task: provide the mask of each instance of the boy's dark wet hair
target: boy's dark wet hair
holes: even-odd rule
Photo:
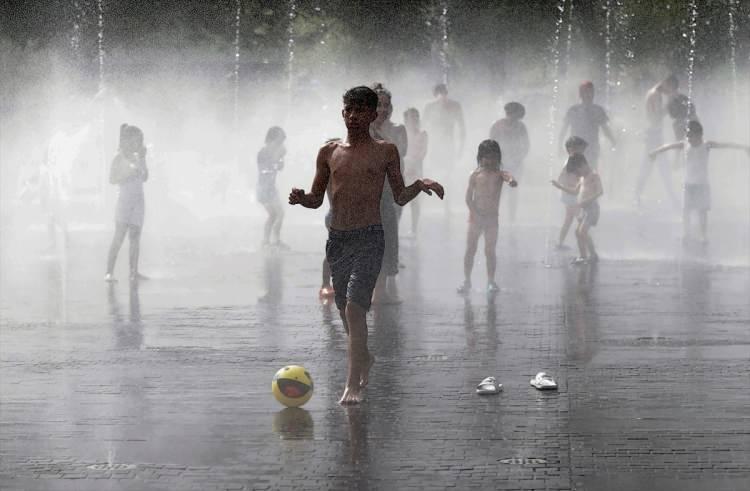
[[[517,102],[510,102],[504,105],[504,110],[507,116],[516,119],[522,119],[525,115],[525,107],[521,104]]]
[[[675,74],[670,74],[669,76],[662,81],[661,85],[672,88],[674,90],[678,89],[679,85],[679,80]]]
[[[286,138],[286,134],[282,128],[278,126],[273,126],[268,129],[265,139],[265,143],[268,144],[274,141],[280,140],[284,140]]]
[[[445,83],[439,83],[434,86],[433,91],[433,95],[437,96],[438,95],[447,95],[448,93],[448,89]]]
[[[687,134],[690,135],[703,135],[703,127],[701,123],[695,120],[692,120],[687,123]]]
[[[365,86],[358,86],[348,90],[343,96],[343,101],[344,105],[352,104],[355,105],[361,105],[369,109],[376,110],[378,103],[378,94],[370,88]]]
[[[588,164],[587,160],[583,154],[572,154],[568,159],[565,168],[566,172],[573,174],[577,174],[578,170],[582,167]]]
[[[143,133],[141,129],[135,126],[129,125],[126,122],[120,125],[119,146],[120,149],[126,152],[135,152],[139,151],[143,145]]]
[[[565,142],[565,147],[568,152],[574,147],[579,147],[583,150],[588,146],[588,142],[582,138],[578,136],[570,136]]]
[[[485,157],[489,157],[491,158],[496,157],[499,164],[501,160],[502,156],[501,150],[499,144],[494,140],[488,139],[481,142],[478,147],[477,156],[477,161],[481,166],[481,159]]]

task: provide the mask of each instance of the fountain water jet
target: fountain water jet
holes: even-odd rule
[[[552,48],[553,64],[553,80],[551,104],[549,109],[548,132],[548,144],[549,148],[548,163],[548,179],[555,179],[554,170],[554,164],[556,160],[556,130],[557,108],[559,92],[560,70],[560,41],[566,2],[568,0],[558,0],[557,8],[559,12],[559,16],[555,19],[555,32],[553,38]],[[546,256],[543,262],[546,267],[552,267],[550,254],[551,250],[549,225],[551,222],[551,214],[552,202],[547,208],[547,231],[545,239],[546,245]]]
[[[688,64],[688,100],[692,102],[692,98],[694,74],[695,57],[696,35],[696,31],[698,11],[696,0],[690,0],[689,4],[690,14],[690,18],[688,27],[689,29],[689,41]]]
[[[105,54],[103,46],[104,36],[103,0],[97,0],[98,20],[98,37],[97,39],[98,53],[99,72],[98,89],[100,93],[104,87],[104,60]]]
[[[729,0],[728,18],[729,24],[730,58],[731,75],[732,79],[733,103],[733,116],[735,129],[739,127],[739,106],[737,81],[736,40],[736,30],[737,28],[735,20],[736,14],[736,4],[734,0]]]
[[[604,93],[605,107],[610,110],[611,102],[611,88],[613,84],[612,78],[611,61],[612,56],[611,49],[612,30],[611,26],[612,20],[612,11],[611,0],[606,0],[604,7],[605,11],[605,91]]]
[[[440,49],[440,59],[442,74],[442,82],[447,85],[449,78],[449,66],[447,57],[448,45],[448,32],[449,28],[448,11],[448,1],[444,0],[442,3],[440,19],[441,48]]]
[[[234,52],[234,63],[233,80],[234,84],[233,103],[233,122],[235,135],[238,131],[239,123],[239,97],[240,45],[241,14],[242,10],[241,0],[236,0],[235,5],[235,21]]]
[[[292,93],[294,81],[294,71],[295,49],[295,33],[294,24],[297,14],[297,9],[296,0],[289,0],[289,9],[288,18],[289,18],[287,31],[288,35],[288,41],[287,46],[288,50],[287,71],[287,89],[289,94],[290,102],[292,98]]]

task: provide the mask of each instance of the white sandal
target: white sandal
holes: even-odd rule
[[[502,391],[502,384],[497,384],[495,377],[487,377],[478,384],[476,389],[476,393],[480,395],[491,395],[496,394]]]
[[[544,372],[539,372],[534,378],[530,380],[530,385],[534,387],[539,390],[555,390],[558,388],[557,384],[552,377]]]

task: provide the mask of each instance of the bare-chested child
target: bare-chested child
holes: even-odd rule
[[[498,230],[500,196],[503,183],[508,182],[511,187],[516,187],[517,183],[513,175],[501,169],[501,150],[497,142],[493,140],[484,140],[479,144],[477,156],[478,167],[470,176],[466,194],[466,203],[469,209],[469,223],[467,235],[467,245],[464,260],[464,283],[458,288],[458,292],[462,294],[469,293],[471,289],[471,275],[475,256],[480,236],[484,234],[488,281],[488,293],[496,293],[499,289],[495,281],[496,259],[496,246]]]
[[[659,154],[671,150],[683,150],[685,154],[684,160],[686,165],[683,207],[683,240],[689,240],[690,222],[692,211],[698,215],[701,236],[697,239],[703,243],[708,243],[707,228],[707,218],[711,203],[711,193],[708,172],[708,165],[709,151],[713,149],[737,149],[746,150],[750,155],[750,146],[731,143],[721,143],[703,140],[703,126],[697,121],[690,121],[687,125],[686,141],[680,141],[662,146],[652,151],[649,156],[653,159]]]
[[[599,220],[600,210],[598,200],[603,194],[603,188],[599,174],[590,167],[583,154],[573,154],[569,158],[565,168],[568,173],[578,176],[580,182],[574,187],[567,187],[555,180],[551,181],[554,186],[568,193],[579,196],[577,206],[580,211],[579,217],[579,224],[576,230],[576,235],[580,256],[573,260],[573,264],[586,264],[599,261],[590,232],[590,228],[596,226]]]
[[[395,145],[373,139],[370,133],[370,126],[377,116],[378,95],[368,87],[361,86],[350,89],[344,94],[342,116],[347,129],[346,141],[326,143],[319,151],[316,163],[316,173],[309,193],[294,187],[289,196],[289,204],[300,204],[308,209],[322,206],[328,184],[331,201],[332,219],[326,249],[326,255],[330,266],[336,303],[348,336],[348,350],[349,356],[347,380],[340,404],[358,404],[362,398],[362,388],[367,385],[370,368],[374,360],[367,348],[366,313],[370,306],[373,290],[381,267],[384,250],[384,236],[380,213],[381,194],[387,177],[396,203],[402,207],[422,192],[429,194],[435,193],[442,199],[444,190],[439,183],[426,179],[416,181],[409,186],[405,186],[401,172],[398,152]]]
[[[561,200],[565,207],[565,215],[556,247],[557,250],[564,250],[569,248],[564,243],[571,225],[579,211],[577,203],[577,196],[562,190],[561,196]],[[583,154],[587,146],[587,142],[583,139],[576,136],[572,136],[566,140],[565,145],[566,150],[569,156],[576,154]],[[563,168],[558,178],[558,182],[563,186],[569,188],[576,188],[579,180],[578,176],[567,172],[567,160],[566,164]]]

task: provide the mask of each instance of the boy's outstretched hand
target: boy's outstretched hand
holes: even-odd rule
[[[430,179],[423,179],[419,181],[420,185],[420,190],[431,196],[434,191],[441,200],[442,200],[444,196],[444,189],[442,185],[437,182]]]
[[[290,193],[289,196],[289,204],[292,205],[300,204],[302,199],[303,198],[305,194],[304,190],[296,188],[293,188]]]

